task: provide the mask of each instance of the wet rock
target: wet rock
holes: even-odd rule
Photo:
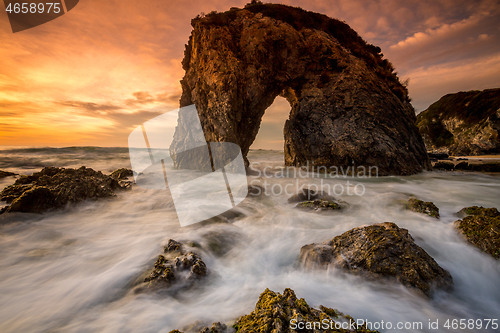
[[[132,170],[124,168],[123,168],[113,171],[110,175],[110,177],[114,179],[119,180],[128,179],[126,178],[131,177],[134,175]]]
[[[18,174],[14,173],[0,170],[0,179],[3,178],[10,176],[15,176]]]
[[[452,171],[454,168],[454,164],[451,162],[447,162],[439,161],[434,164],[433,168],[439,170],[443,170]]]
[[[336,310],[322,306],[318,309],[313,308],[308,305],[304,298],[298,299],[293,290],[286,288],[282,295],[267,289],[261,294],[253,312],[238,319],[233,327],[240,333],[260,332],[265,333],[285,333],[297,331],[314,332],[377,332],[368,330],[364,327],[360,327],[356,330],[337,330],[334,328],[331,330],[326,330],[316,327],[313,331],[313,327],[305,326],[306,325],[313,325],[314,322],[320,322],[325,318],[328,322],[331,320],[340,322],[349,318]],[[290,324],[305,325],[303,330],[297,329],[296,331]]]
[[[317,13],[309,12],[299,8],[276,4],[250,4],[241,9],[234,9],[221,13],[214,12],[192,20],[193,31],[186,47],[182,63],[185,74],[181,82],[182,88],[180,107],[196,105],[207,142],[230,142],[238,144],[248,167],[247,154],[258,132],[264,112],[280,94],[289,101],[291,110],[284,129],[284,146],[285,164],[289,166],[303,166],[307,165],[332,167],[375,166],[379,175],[397,174],[404,175],[417,173],[431,168],[425,146],[416,126],[415,112],[409,101],[408,91],[399,81],[390,62],[383,58],[379,47],[368,44],[345,23]],[[170,150],[174,152],[185,151],[189,146],[190,120],[188,115],[179,114],[179,121]],[[188,154],[174,154],[174,167],[209,169],[210,160],[201,157],[184,158]]]
[[[318,309],[313,308],[308,305],[304,298],[298,299],[295,293],[292,289],[286,288],[282,294],[266,289],[260,296],[254,311],[237,319],[233,327],[229,328],[225,325],[220,323],[214,323],[211,329],[207,327],[200,330],[199,333],[227,333],[231,332],[246,333],[280,333],[303,332],[310,332],[321,333],[325,332],[360,333],[374,333],[379,331],[370,330],[366,329],[365,325],[358,326],[354,329],[335,329],[335,322],[342,323],[351,320],[355,323],[355,319],[334,309],[320,305]],[[316,322],[322,322],[323,320],[328,323],[331,328],[326,329],[323,327],[311,327]],[[177,330],[174,330],[169,333],[183,333]]]
[[[465,237],[468,241],[476,246],[483,251],[491,255],[496,259],[500,259],[500,212],[495,208],[487,208],[475,206],[464,208],[456,214],[466,217],[455,222],[456,227]]]
[[[295,208],[308,211],[317,211],[338,210],[342,210],[350,206],[347,202],[335,198],[327,194],[322,191],[316,191],[305,188],[303,190],[289,198],[288,201],[290,203],[297,203]]]
[[[344,201],[335,199],[331,201],[326,200],[322,200],[318,200],[301,202],[294,207],[303,210],[321,211],[336,210],[342,210],[348,207],[348,204]]]
[[[415,212],[420,213],[422,213],[438,219],[440,218],[439,209],[435,204],[431,202],[426,202],[415,198],[411,198],[405,202],[404,205],[405,209]]]
[[[431,296],[433,288],[452,289],[453,283],[451,275],[437,264],[435,260],[420,247],[414,243],[413,239],[406,229],[399,228],[396,224],[389,222],[364,227],[354,228],[331,240],[320,244],[310,244],[302,247],[300,253],[301,262],[307,267],[326,267],[331,265],[352,273],[363,274],[369,277],[395,279],[407,287],[419,291],[427,296]]]
[[[221,230],[222,231],[212,231],[208,232],[203,235],[203,247],[216,256],[223,256],[233,248],[236,244],[240,236],[240,235],[234,232],[225,231]]]
[[[198,280],[208,275],[208,270],[206,265],[200,257],[196,253],[189,251],[184,251],[182,244],[176,241],[171,239],[166,246],[162,255],[159,255],[152,270],[144,280],[144,284],[136,288],[135,293],[141,292],[163,290],[171,288],[177,290],[189,288],[196,284]]]
[[[86,199],[110,197],[115,195],[114,191],[124,188],[116,180],[98,171],[84,167],[77,169],[66,169],[62,168],[46,167],[39,172],[35,173],[30,176],[22,176],[16,180],[14,184],[7,187],[0,192],[0,201],[5,201],[11,205],[3,208],[0,213],[11,212],[19,212],[40,213],[45,211],[62,207],[69,203],[73,203],[80,202]]]

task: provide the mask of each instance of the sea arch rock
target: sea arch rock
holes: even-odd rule
[[[284,126],[285,164],[297,166],[376,166],[380,175],[394,174],[407,175],[431,168],[423,141],[415,125],[416,117],[409,100],[407,90],[399,81],[390,62],[384,59],[378,47],[368,44],[346,24],[323,15],[288,6],[255,2],[242,9],[235,8],[223,13],[213,13],[192,20],[193,30],[186,48],[182,64],[186,74],[181,81],[182,91],[180,106],[196,105],[207,142],[233,142],[240,146],[248,167],[247,153],[257,134],[265,111],[278,95],[285,97],[291,105],[290,115]],[[183,137],[189,137],[189,128],[181,113],[171,152],[181,151],[184,144]],[[174,158],[175,166],[183,167],[182,162]]]

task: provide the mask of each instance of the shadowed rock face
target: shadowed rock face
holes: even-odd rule
[[[379,48],[367,44],[345,24],[322,15],[283,5],[256,4],[222,13],[214,13],[192,20],[193,30],[185,52],[183,67],[186,72],[181,82],[183,91],[179,106],[196,105],[207,142],[233,142],[240,146],[247,165],[246,155],[258,132],[263,114],[278,95],[285,97],[292,107],[284,128],[285,148],[285,164],[298,166],[306,164],[320,166],[377,166],[380,175],[395,174],[414,174],[430,167],[423,141],[414,123],[416,118],[405,88],[400,84],[389,62],[382,59]],[[182,137],[189,136],[188,121],[181,113],[171,152],[179,151],[186,145]],[[181,161],[173,159],[177,167],[184,167]]]

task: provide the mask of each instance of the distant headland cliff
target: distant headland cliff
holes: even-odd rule
[[[500,154],[500,88],[480,91],[468,91],[445,95],[417,116],[417,125],[424,139],[428,150],[445,153],[456,156],[469,155]]]

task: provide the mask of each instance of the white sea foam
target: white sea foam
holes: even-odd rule
[[[282,292],[284,288],[291,288],[312,306],[324,305],[335,308],[354,317],[372,321],[411,322],[420,321],[424,323],[424,332],[437,332],[426,328],[428,321],[438,319],[443,325],[447,318],[500,318],[500,263],[467,243],[453,227],[454,213],[466,206],[477,205],[500,208],[500,177],[467,173],[429,172],[407,177],[390,177],[354,180],[367,188],[363,196],[340,196],[354,207],[342,213],[318,214],[294,210],[285,195],[246,199],[237,209],[246,215],[232,223],[198,224],[183,228],[179,226],[172,203],[165,192],[134,187],[132,191],[120,192],[116,198],[88,202],[40,215],[12,214],[0,217],[0,265],[0,332],[168,332],[196,322],[231,321],[252,311],[260,293],[267,289]],[[303,271],[296,263],[302,245],[328,240],[354,227],[390,221],[409,230],[416,242],[453,276],[456,289],[451,293],[438,293],[431,301],[413,294],[400,285],[372,282],[331,269],[327,271]],[[134,282],[152,263],[169,239],[204,242],[203,235],[212,230],[229,236],[235,245],[224,257],[217,257],[207,252],[200,253],[212,273],[207,283],[175,297],[150,294],[135,294],[131,291]],[[84,150],[65,156],[59,151],[19,151],[9,155],[16,165],[4,169],[20,172],[28,170],[22,159],[26,155],[29,163],[70,167],[88,166],[108,172],[119,167],[127,167],[126,153],[102,147],[106,150],[89,152]],[[433,202],[441,209],[441,220],[397,208],[390,203],[406,193]],[[250,154],[250,160],[279,166],[283,156],[276,152],[257,151]],[[284,185],[294,179],[275,178],[267,181]],[[300,179],[301,184],[311,184],[320,179]],[[346,179],[327,180],[332,183],[346,183]]]

